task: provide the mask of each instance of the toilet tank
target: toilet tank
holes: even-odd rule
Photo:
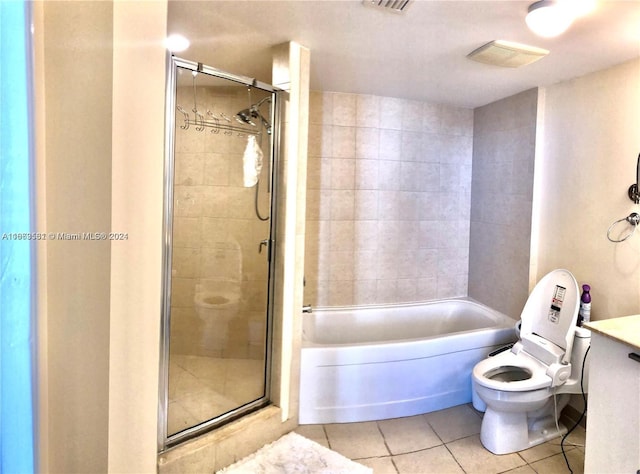
[[[570,377],[565,385],[575,385],[576,389],[574,393],[580,393],[581,389],[580,384],[583,373],[583,361],[584,363],[584,377],[582,381],[582,387],[586,394],[588,386],[589,364],[589,355],[585,359],[585,355],[590,345],[591,339],[591,330],[581,327],[576,327],[571,356],[571,363],[572,369]]]

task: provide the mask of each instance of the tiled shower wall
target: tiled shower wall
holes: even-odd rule
[[[473,157],[473,182],[469,276],[469,296],[514,318],[518,319],[529,293],[529,276],[532,208],[538,90],[532,89],[482,107],[475,109]]]
[[[306,278],[305,303],[320,306],[332,306],[411,302],[467,295],[473,131],[473,110],[380,96],[323,92],[312,92],[310,102],[309,156],[308,163],[305,274]]]

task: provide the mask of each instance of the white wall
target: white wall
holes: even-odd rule
[[[543,132],[538,138],[534,198],[535,205],[533,222],[532,273],[536,280],[555,268],[563,267],[571,270],[580,284],[589,283],[592,288],[592,318],[597,320],[640,313],[640,233],[623,243],[615,244],[607,241],[606,232],[612,222],[640,210],[627,196],[627,189],[635,181],[636,161],[640,148],[640,60],[634,60],[615,67],[545,88],[542,114]]]

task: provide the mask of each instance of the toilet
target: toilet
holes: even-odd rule
[[[472,371],[472,396],[474,408],[485,412],[481,427],[481,441],[484,447],[495,454],[506,454],[526,449],[564,434],[567,430],[558,420],[562,410],[569,402],[570,394],[577,394],[587,390],[588,374],[588,360],[583,371],[586,352],[590,344],[590,330],[576,326],[580,300],[578,284],[572,274],[568,270],[559,269],[549,273],[538,282],[528,299],[522,312],[519,339],[513,346],[485,359],[477,364]]]

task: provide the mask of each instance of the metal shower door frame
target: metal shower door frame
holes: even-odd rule
[[[273,86],[256,80],[250,77],[234,74],[200,63],[175,57],[169,53],[167,60],[167,78],[165,96],[165,133],[163,225],[163,261],[161,315],[159,391],[157,444],[159,453],[182,442],[204,433],[269,404],[271,369],[276,245],[275,241],[277,222],[277,207],[278,183],[276,179],[281,149],[281,121],[283,101],[280,96],[286,92]],[[268,283],[266,331],[264,397],[239,407],[232,411],[173,435],[169,435],[167,427],[168,417],[169,360],[171,311],[171,270],[172,258],[173,198],[175,147],[177,73],[178,67],[225,79],[271,93],[272,103],[270,118],[273,132],[271,155],[270,178],[271,199],[270,204],[270,233],[268,245]]]

